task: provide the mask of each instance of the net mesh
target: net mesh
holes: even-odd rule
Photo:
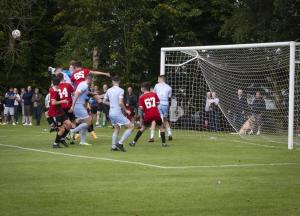
[[[165,51],[165,73],[168,84],[173,88],[173,96],[170,109],[170,118],[173,128],[189,131],[204,131],[220,133],[235,133],[245,138],[259,137],[273,142],[283,143],[287,143],[288,120],[289,82],[290,46],[275,46],[273,47],[217,49],[210,50],[200,49],[182,51]],[[300,117],[300,71],[299,64],[296,63],[295,104],[295,142],[299,143],[298,128]],[[300,60],[300,46],[296,46],[296,59]]]

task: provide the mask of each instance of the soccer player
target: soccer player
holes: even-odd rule
[[[58,73],[57,76],[60,81],[59,85],[58,86],[58,91],[60,98],[60,100],[66,100],[69,102],[61,105],[61,106],[65,113],[71,121],[72,122],[76,120],[74,113],[69,111],[72,105],[72,95],[74,92],[75,91],[73,86],[69,83],[65,81],[64,76],[62,73]]]
[[[80,131],[80,145],[85,145],[87,146],[92,144],[87,143],[86,140],[86,134],[88,127],[92,124],[92,120],[89,114],[85,105],[86,101],[86,99],[88,96],[89,90],[89,86],[92,82],[92,77],[88,75],[85,77],[85,81],[82,82],[78,85],[74,95],[73,102],[69,112],[74,112],[76,118],[78,123],[80,123],[76,128],[69,130],[74,134]]]
[[[122,111],[123,110],[126,114],[130,115],[130,111],[126,109],[125,105],[124,104],[124,91],[123,89],[119,87],[120,82],[119,78],[116,76],[111,79],[113,80],[112,81],[113,87],[109,88],[104,98],[104,103],[110,105],[109,116],[111,122],[114,127],[114,131],[112,137],[112,151],[120,151],[125,152],[126,150],[124,148],[123,143],[131,134],[134,128],[134,126],[129,119],[125,117]],[[121,126],[124,125],[127,129],[123,134],[120,140],[118,142],[118,135],[120,132],[120,126]]]
[[[87,76],[91,74],[97,75],[101,75],[105,76],[110,77],[110,75],[111,74],[97,71],[95,71],[85,68],[83,68],[81,62],[79,61],[71,61],[70,66],[74,72],[72,73],[71,80],[74,84],[75,88],[77,88],[77,87],[81,82],[85,81]]]
[[[158,109],[158,105],[160,104],[160,101],[156,93],[152,92],[150,92],[150,83],[146,82],[141,84],[141,90],[144,94],[140,96],[139,101],[139,109],[143,110],[144,114],[143,124],[141,128],[137,133],[134,139],[135,140],[130,143],[130,146],[134,147],[136,144],[138,140],[147,127],[151,126],[152,122],[156,122],[157,125],[161,126],[160,131],[161,136],[162,144],[163,147],[167,147],[165,136],[164,127],[161,116]]]
[[[58,88],[59,82],[60,84],[60,80],[58,77],[54,77],[53,80],[53,86],[49,89],[50,99],[50,105],[48,113],[48,116],[54,118],[56,123],[58,127],[58,131],[55,140],[53,144],[53,148],[60,148],[60,143],[64,145],[65,147],[69,147],[68,146],[64,140],[65,137],[71,128],[72,126],[70,121],[66,115],[65,114],[61,106],[63,104],[67,104],[68,102],[66,99],[62,100],[58,99],[60,98]]]
[[[158,108],[159,111],[163,120],[165,126],[167,130],[169,142],[170,141],[172,140],[172,135],[170,125],[168,121],[169,103],[170,98],[171,100],[172,93],[172,89],[165,81],[165,77],[164,75],[160,75],[158,78],[158,83],[156,84],[154,88],[154,92],[157,94],[160,101]],[[150,139],[152,138],[153,140],[154,136],[154,131],[152,128]]]

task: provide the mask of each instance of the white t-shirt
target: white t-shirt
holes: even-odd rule
[[[48,93],[45,98],[45,107],[48,108],[50,107],[50,93]]]
[[[112,86],[114,87],[109,88],[106,93],[104,97],[104,99],[109,101],[110,105],[110,109],[109,111],[110,115],[117,115],[122,114],[122,109],[120,105],[119,104],[119,100],[124,98],[124,90],[121,88],[117,86]]]
[[[14,106],[19,106],[20,102],[21,99],[19,94],[16,94],[16,98],[14,102]]]
[[[168,84],[164,83],[157,83],[154,88],[154,92],[158,95],[160,102],[161,105],[168,105],[169,103],[169,98],[171,98],[172,94],[172,89]]]

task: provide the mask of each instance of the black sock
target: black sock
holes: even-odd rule
[[[62,138],[65,138],[69,132],[69,130],[65,129],[64,134],[63,132]]]
[[[53,122],[53,118],[52,117],[48,117],[47,120],[47,121],[50,126]]]
[[[94,128],[92,123],[88,128],[88,132],[90,132],[94,131]]]
[[[57,133],[55,141],[55,143],[58,143],[56,144],[60,143],[60,140],[62,136],[61,136]]]
[[[143,132],[139,130],[136,135],[134,139],[134,142],[137,142],[140,137],[143,133]]]
[[[161,139],[163,144],[166,142],[165,136],[165,132],[160,132]]]

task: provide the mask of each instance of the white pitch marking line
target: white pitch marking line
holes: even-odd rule
[[[278,147],[270,145],[267,145],[255,143],[242,141],[234,140],[230,140],[233,142],[244,144],[252,145],[264,147],[269,148],[278,148]]]
[[[276,163],[256,164],[237,164],[217,165],[201,165],[181,166],[162,166],[153,164],[149,164],[141,162],[130,161],[114,159],[102,157],[87,156],[81,155],[77,155],[66,153],[49,151],[45,150],[30,148],[23,147],[19,146],[11,145],[0,144],[0,146],[25,150],[37,152],[47,153],[50,154],[66,156],[73,157],[99,160],[116,162],[130,164],[138,165],[147,167],[163,169],[181,169],[202,168],[218,168],[247,167],[268,166],[280,166],[295,165],[299,165],[299,163]]]

